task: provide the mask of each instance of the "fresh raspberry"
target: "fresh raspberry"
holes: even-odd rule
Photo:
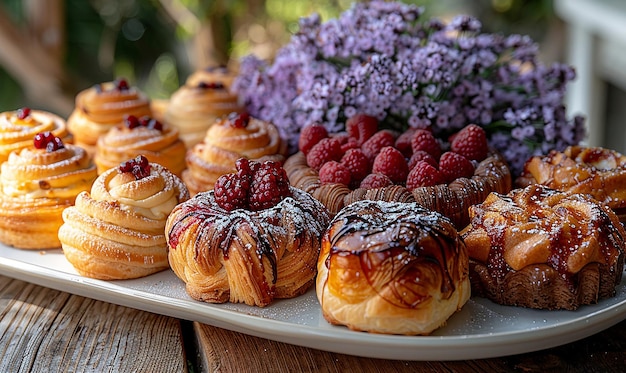
[[[445,182],[443,175],[434,167],[425,161],[419,161],[415,166],[409,173],[406,184],[407,189],[412,190],[419,187],[432,186],[439,184],[441,184]]]
[[[307,164],[318,172],[324,163],[332,160],[339,161],[343,154],[339,140],[331,138],[324,138],[311,148],[309,152],[306,156]]]
[[[439,143],[430,131],[423,129],[419,129],[415,131],[415,132],[411,141],[412,150],[415,152],[421,150],[425,151],[430,154],[436,159],[440,158],[441,152],[441,147]]]
[[[369,189],[373,189],[385,187],[393,185],[393,182],[386,175],[373,173],[364,178],[360,184],[360,188]]]
[[[364,143],[361,147],[363,152],[372,162],[381,149],[387,146],[393,146],[395,142],[395,137],[392,131],[386,130],[382,130],[377,132]]]
[[[231,211],[242,208],[247,208],[247,197],[249,185],[249,182],[246,182],[236,174],[232,173],[223,175],[218,178],[214,186],[214,195],[216,203],[222,208],[227,211]]]
[[[248,205],[250,210],[257,211],[273,207],[286,197],[291,195],[291,191],[289,185],[289,181],[286,172],[278,162],[270,161],[266,161],[260,165],[257,171],[253,174],[248,195]]]
[[[378,124],[378,120],[374,117],[362,114],[358,114],[350,118],[346,122],[346,129],[350,137],[356,139],[359,145],[363,145],[367,140],[377,132]]]
[[[343,157],[341,159],[340,163],[344,165],[349,171],[353,182],[361,182],[370,172],[370,162],[366,155],[359,148],[347,150]]]
[[[136,180],[139,180],[146,177],[150,175],[151,167],[149,161],[144,155],[139,155],[132,159],[122,162],[118,167],[118,173],[124,173],[128,172],[132,173]]]
[[[436,159],[431,155],[425,151],[421,150],[417,150],[419,151],[414,152],[410,159],[409,158],[408,166],[411,171],[417,163],[417,162],[421,161],[425,161],[430,164],[434,167],[438,167],[438,163]]]
[[[303,127],[300,133],[299,142],[299,150],[306,155],[307,155],[311,148],[321,140],[328,137],[328,133],[325,127],[319,124],[314,124]]]
[[[360,145],[358,143],[356,139],[350,138],[346,141],[346,142],[341,145],[342,152],[346,153],[348,150],[353,149],[360,149]]]
[[[446,152],[441,157],[439,161],[439,170],[447,182],[451,182],[462,177],[469,178],[473,176],[475,168],[471,161],[459,154],[452,152]]]
[[[349,185],[351,181],[351,176],[350,172],[343,164],[336,161],[329,161],[322,166],[319,172],[319,179],[322,184],[338,183],[340,184]]]
[[[474,124],[470,124],[457,133],[453,138],[451,142],[451,150],[461,155],[470,160],[481,161],[487,157],[488,151],[488,144],[485,131],[479,126]]]
[[[413,152],[412,147],[412,139],[416,130],[415,128],[409,128],[398,137],[395,142],[395,148],[399,150],[406,158],[410,158]]]
[[[405,183],[409,170],[408,165],[404,156],[399,150],[391,146],[383,147],[375,159],[372,168],[372,172],[383,174],[389,177],[395,184]]]

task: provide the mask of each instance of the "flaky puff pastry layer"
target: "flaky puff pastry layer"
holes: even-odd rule
[[[72,142],[72,137],[68,131],[65,120],[57,115],[49,112],[38,110],[31,110],[29,115],[22,119],[18,118],[18,110],[0,113],[0,163],[6,161],[10,153],[14,151],[18,151],[24,148],[32,147],[34,137],[38,133],[47,131],[60,138],[67,144]]]
[[[113,82],[105,82],[86,89],[78,93],[75,100],[75,107],[67,122],[69,130],[74,136],[76,144],[82,146],[91,154],[95,154],[95,148],[98,138],[106,133],[115,126],[122,123],[125,115],[133,115],[139,118],[146,115],[151,116],[150,102],[147,96],[135,87],[120,90],[116,88]]]
[[[216,180],[222,175],[236,172],[235,161],[241,157],[258,161],[272,160],[282,162],[285,158],[287,143],[280,138],[277,128],[272,124],[252,117],[246,127],[234,127],[227,118],[222,118],[209,128],[203,141],[187,151],[186,160],[187,167],[182,176],[192,195],[213,189]]]
[[[64,223],[59,230],[59,237],[66,258],[82,276],[107,280],[139,278],[168,268],[166,240],[164,234],[165,221],[168,215],[177,204],[189,198],[188,191],[180,179],[160,165],[152,163],[149,176],[137,180],[132,173],[120,173],[117,168],[110,169],[98,177],[91,188],[91,193],[85,192],[78,195],[75,205],[63,211]]]
[[[164,121],[179,129],[181,138],[189,149],[202,141],[207,131],[217,120],[234,112],[243,112],[243,108],[238,102],[238,97],[229,90],[235,75],[224,68],[210,68],[196,71],[187,80],[185,84],[172,94],[164,114]]]
[[[291,187],[293,196],[284,199],[274,207],[259,211],[251,211],[240,209],[225,212],[215,201],[213,191],[204,192],[177,206],[168,218],[166,227],[170,265],[175,274],[186,283],[186,290],[191,297],[197,300],[213,303],[233,302],[263,307],[269,304],[276,298],[291,298],[304,293],[314,282],[321,237],[329,219],[325,207],[305,192]]]
[[[64,148],[49,152],[44,149],[25,148],[18,152],[11,153],[8,160],[2,164],[0,174],[0,241],[6,244],[25,249],[34,249],[57,248],[61,246],[57,234],[62,222],[62,211],[73,204],[78,193],[89,189],[97,175],[95,166],[90,160],[84,149],[66,143]]]
[[[449,317],[462,308],[470,296],[470,284],[468,272],[468,255],[464,244],[450,220],[442,215],[425,209],[415,203],[390,202],[363,200],[344,207],[332,220],[322,240],[322,247],[317,266],[316,290],[324,318],[332,324],[344,325],[353,330],[390,334],[415,335],[429,334],[446,323]]]
[[[160,164],[175,174],[180,177],[183,170],[186,166],[185,162],[186,146],[180,139],[178,130],[164,123],[163,129],[159,130],[141,126],[130,129],[124,125],[115,126],[106,134],[98,139],[94,160],[98,168],[98,172],[101,173],[139,155],[143,155],[151,162]]]

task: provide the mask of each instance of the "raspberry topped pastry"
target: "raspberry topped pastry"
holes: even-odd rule
[[[506,193],[511,189],[511,174],[503,158],[489,149],[485,132],[478,125],[469,125],[454,135],[447,141],[436,138],[428,129],[410,129],[400,134],[385,129],[379,130],[377,119],[364,115],[356,115],[346,122],[346,133],[329,135],[323,126],[316,124],[303,127],[299,140],[299,152],[288,158],[285,165],[291,184],[311,193],[328,207],[331,214],[335,214],[343,207],[353,202],[365,199],[392,201],[416,202],[429,209],[440,212],[451,219],[457,228],[465,227],[469,220],[467,208],[473,204],[482,202],[491,191]]]
[[[86,191],[79,194],[76,200],[75,206],[65,209],[63,213],[64,222],[59,231],[59,236],[65,256],[81,276],[109,280],[138,278],[149,275],[168,268],[167,251],[164,229],[166,218],[175,206],[189,198],[188,191],[180,179],[159,164],[151,163],[144,156],[138,156],[104,172],[95,181],[90,192]]]
[[[32,110],[26,106],[17,110],[0,113],[0,163],[5,162],[12,151],[18,151],[24,148],[31,147],[33,142],[33,138],[36,134],[44,132],[49,132],[58,137],[66,144],[72,142],[72,138],[67,129],[65,120],[58,116],[49,112],[38,110]]]
[[[212,303],[234,302],[263,307],[269,304],[276,298],[291,298],[304,293],[314,282],[321,238],[329,219],[326,208],[307,193],[290,186],[285,173],[279,163],[268,161],[262,163],[240,158],[236,163],[236,172],[221,176],[217,181],[213,190],[201,193],[174,208],[167,221],[165,230],[169,249],[169,262],[174,273],[185,282],[187,293],[194,299]]]
[[[61,139],[50,132],[45,132],[35,135],[31,142],[34,146],[11,153],[7,161],[2,164],[0,174],[0,242],[22,249],[36,249],[57,248],[61,246],[57,234],[62,222],[62,213],[65,208],[73,205],[76,197],[81,192],[89,189],[97,175],[95,166],[84,149],[70,144],[65,144]]]
[[[75,100],[75,108],[67,122],[69,131],[74,135],[76,144],[86,149],[92,156],[95,152],[95,148],[98,138],[106,133],[112,128],[122,123],[125,115],[133,115],[139,118],[146,115],[151,116],[150,103],[148,97],[142,92],[129,84],[127,80],[120,78],[114,81],[97,84],[78,93]]]

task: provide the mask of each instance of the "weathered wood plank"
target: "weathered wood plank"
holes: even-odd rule
[[[182,372],[187,371],[180,320],[136,310],[69,294],[0,276],[0,372],[48,372],[52,371],[75,372]]]

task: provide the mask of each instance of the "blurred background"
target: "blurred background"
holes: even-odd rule
[[[14,110],[24,106],[48,110],[66,117],[72,110],[76,93],[96,83],[123,76],[154,99],[167,98],[194,70],[213,65],[236,64],[239,58],[250,53],[269,60],[297,28],[298,18],[317,12],[326,20],[337,16],[351,5],[354,0],[0,0],[0,111]],[[404,0],[425,7],[425,17],[436,16],[446,19],[460,12],[475,15],[483,24],[483,31],[527,34],[540,43],[543,62],[566,61],[566,24],[555,12],[555,0]],[[609,84],[610,98],[605,104],[623,108],[624,92]]]

